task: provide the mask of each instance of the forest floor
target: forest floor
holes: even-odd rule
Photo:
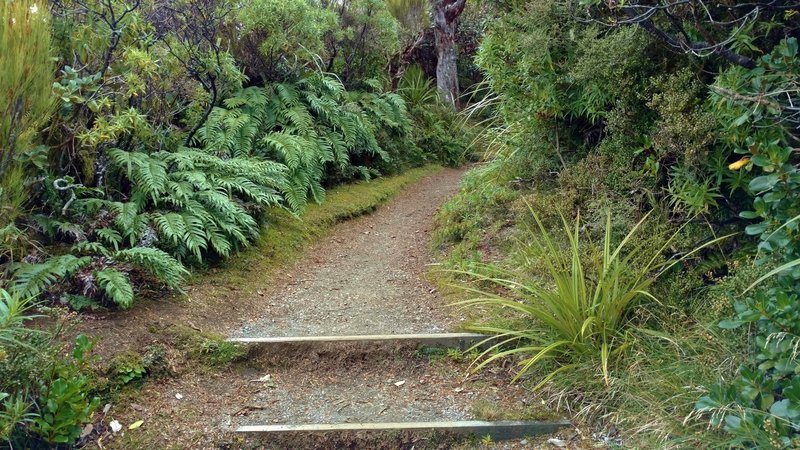
[[[480,419],[556,419],[535,396],[521,386],[508,384],[514,368],[498,365],[476,374],[469,371],[470,355],[400,344],[352,343],[262,345],[248,348],[231,364],[211,364],[202,356],[235,351],[215,340],[209,332],[227,336],[312,336],[355,334],[434,333],[454,331],[462,318],[428,278],[431,267],[430,237],[434,216],[441,204],[457,192],[463,170],[422,168],[377,197],[372,189],[354,197],[363,203],[371,194],[372,204],[332,221],[368,212],[407,185],[398,197],[373,213],[311,231],[312,238],[287,231],[284,244],[303,248],[298,259],[275,254],[263,246],[254,248],[227,267],[213,270],[193,281],[183,299],[148,300],[130,312],[94,315],[76,327],[76,331],[99,337],[97,351],[107,362],[131,350],[143,354],[159,346],[166,349],[169,376],[133,383],[121,390],[88,439],[99,448],[450,448],[460,445],[473,449],[477,441],[457,443],[442,435],[387,433],[379,435],[288,435],[278,440],[233,434],[236,426],[257,424],[368,422]],[[542,438],[498,444],[498,448],[531,448],[546,443]],[[123,431],[112,436],[103,425],[114,419],[123,424]],[[133,430],[127,425],[144,421]]]

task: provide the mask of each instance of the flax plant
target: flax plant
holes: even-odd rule
[[[539,233],[528,228],[528,242],[531,252],[526,254],[525,265],[529,267],[536,263],[544,267],[545,284],[518,271],[509,271],[486,265],[473,272],[459,272],[479,281],[499,287],[498,291],[515,293],[513,298],[488,290],[466,287],[475,297],[455,304],[465,307],[485,306],[507,308],[521,314],[529,326],[525,330],[488,326],[473,326],[471,330],[493,335],[474,347],[478,348],[493,343],[476,358],[475,371],[494,361],[515,355],[524,355],[514,381],[529,373],[533,367],[546,361],[555,362],[555,368],[542,378],[534,389],[538,389],[559,373],[573,369],[589,360],[598,365],[606,385],[610,385],[609,374],[611,365],[633,342],[632,332],[636,330],[669,339],[660,333],[638,327],[631,321],[629,313],[632,308],[643,303],[659,301],[650,293],[650,287],[658,276],[692,255],[730,235],[720,237],[704,244],[678,258],[664,261],[662,255],[680,230],[667,239],[656,251],[648,250],[647,242],[637,235],[650,214],[645,215],[615,247],[612,242],[612,215],[607,216],[602,246],[595,246],[591,240],[581,238],[580,216],[571,227],[562,215],[563,231],[568,244],[567,252],[559,247],[536,214],[532,212]]]

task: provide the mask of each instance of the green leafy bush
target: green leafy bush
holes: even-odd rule
[[[46,331],[32,330],[25,327],[25,322],[32,317],[25,314],[30,304],[0,288],[0,403],[0,439],[10,442],[23,442],[30,439],[41,440],[49,444],[70,444],[78,438],[84,424],[90,421],[92,414],[99,404],[99,399],[90,396],[91,376],[91,349],[94,343],[83,335],[77,337],[70,358],[60,354],[63,349],[55,343],[56,336]]]
[[[327,63],[325,70],[339,74],[343,82],[349,87],[364,87],[370,79],[379,79],[385,76],[386,67],[390,61],[400,50],[400,27],[385,1],[378,0],[351,0],[335,5],[331,4],[331,9],[338,14],[340,28],[329,36],[326,42]]]
[[[697,402],[698,411],[709,414],[713,425],[722,427],[733,436],[732,445],[763,448],[793,448],[800,445],[800,368],[797,361],[797,346],[800,341],[800,299],[798,295],[800,272],[796,263],[800,257],[800,241],[798,237],[798,202],[796,193],[800,187],[800,174],[795,166],[786,130],[775,125],[788,118],[780,103],[760,102],[745,90],[757,84],[766,92],[781,91],[795,100],[800,92],[791,80],[796,79],[798,46],[796,38],[783,40],[772,53],[761,58],[761,66],[753,70],[732,69],[718,77],[719,89],[736,89],[739,101],[730,96],[717,98],[716,105],[725,121],[723,134],[738,153],[745,154],[737,169],[754,173],[747,187],[754,196],[753,209],[740,212],[740,217],[759,221],[746,226],[745,233],[759,238],[759,258],[756,262],[762,267],[779,266],[767,274],[769,285],[763,286],[735,302],[736,317],[719,323],[721,328],[743,330],[749,325],[754,336],[754,347],[750,352],[752,362],[740,369],[738,377],[711,387],[709,393]],[[755,287],[755,282],[744,293]]]
[[[275,81],[299,71],[304,63],[309,63],[318,55],[322,55],[325,48],[324,37],[328,34],[337,32],[337,17],[334,11],[308,0],[257,0],[248,3],[237,11],[237,28],[241,27],[242,38],[235,43],[242,48],[236,53],[251,73],[261,77],[266,81]],[[284,59],[282,55],[291,55]]]
[[[606,385],[588,379],[602,370],[602,358],[569,358],[546,344],[581,342],[572,336],[550,342],[533,332],[525,362],[535,362],[548,373],[566,367],[552,384],[562,395],[558,401],[593,417],[614,418],[637,430],[655,430],[661,445],[679,445],[706,436],[723,446],[791,448],[797,446],[792,384],[796,374],[786,351],[798,340],[791,327],[800,268],[796,246],[798,225],[796,140],[797,114],[797,43],[790,31],[798,28],[798,15],[760,4],[748,27],[736,27],[747,6],[708,5],[705,16],[694,16],[678,5],[630,5],[624,2],[559,2],[498,3],[475,59],[492,91],[471,114],[479,114],[491,128],[484,136],[492,161],[480,169],[485,185],[469,187],[439,215],[446,219],[441,234],[455,246],[450,263],[460,268],[474,266],[468,259],[497,258],[497,251],[509,253],[501,267],[524,266],[498,278],[553,286],[546,258],[525,259],[497,241],[516,234],[526,221],[513,205],[527,199],[541,215],[541,227],[552,235],[560,226],[558,209],[583,217],[581,234],[601,241],[605,212],[613,209],[617,224],[613,235],[622,237],[646,210],[657,210],[649,227],[655,236],[682,228],[664,256],[679,259],[690,250],[732,230],[745,230],[737,239],[698,251],[649,287],[665,301],[629,311],[625,320],[657,332],[647,337],[632,332],[616,341],[636,343]],[[726,280],[752,257],[756,265],[743,272],[763,271],[772,283],[740,297],[742,286]],[[548,311],[540,317],[527,313],[497,325],[496,330],[528,330],[559,335],[545,324],[556,315]],[[659,352],[651,356],[666,368],[661,372],[647,359],[668,330],[682,347],[696,337],[708,343],[685,353]],[[508,192],[512,209],[500,212],[473,206],[482,192]],[[711,391],[695,406],[679,382],[682,373],[691,374],[698,392]],[[708,413],[717,428],[692,436],[683,429],[706,427],[697,412]],[[529,292],[510,281],[498,291],[516,300]],[[736,366],[749,356],[753,360],[740,369],[741,377],[714,386],[714,378],[730,380]],[[712,329],[735,306],[736,319],[721,322],[728,332]],[[723,360],[712,352],[715,344],[737,355]],[[644,405],[657,405],[664,418],[640,411]],[[643,384],[633,379],[646,376],[653,392],[636,392]],[[709,360],[721,364],[715,372],[701,366]],[[700,51],[693,40],[716,42]],[[486,282],[498,275],[489,271],[478,278]],[[602,354],[602,343],[591,347],[594,354]],[[592,251],[584,250],[580,258],[591,260]],[[727,15],[732,22],[709,21]],[[567,244],[557,250],[573,254]],[[671,420],[689,414],[685,422]],[[494,319],[490,309],[480,311]],[[682,47],[684,55],[670,52]]]

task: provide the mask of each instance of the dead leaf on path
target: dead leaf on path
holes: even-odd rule
[[[130,430],[133,430],[139,428],[144,422],[143,420],[139,420],[129,425],[128,429]]]

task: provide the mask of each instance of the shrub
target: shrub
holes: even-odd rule
[[[312,62],[317,55],[324,55],[324,36],[329,33],[334,33],[337,26],[337,16],[331,9],[323,8],[320,4],[306,0],[257,0],[246,4],[238,10],[237,20],[241,25],[241,29],[234,32],[242,34],[242,38],[233,42],[240,47],[236,53],[240,60],[244,62],[248,72],[267,81],[277,81],[299,73],[304,63]],[[289,55],[288,59],[282,56]]]
[[[0,46],[3,50],[0,60],[0,92],[4,92],[0,100],[0,229],[7,227],[20,215],[27,200],[25,185],[25,172],[35,164],[41,165],[46,155],[42,148],[33,146],[33,140],[39,127],[46,121],[52,111],[53,103],[51,91],[53,64],[51,57],[51,41],[48,10],[29,0],[0,2]],[[0,242],[0,253],[4,243]]]
[[[54,343],[56,336],[45,331],[31,330],[25,327],[25,322],[32,317],[25,315],[28,304],[19,297],[0,289],[0,403],[0,439],[17,443],[40,439],[49,444],[70,444],[78,438],[83,425],[89,421],[92,414],[99,404],[99,399],[92,397],[90,391],[92,377],[90,353],[94,343],[83,335],[77,337],[70,358],[60,354],[63,349]]]
[[[352,0],[338,4],[332,4],[331,8],[337,12],[340,26],[337,32],[329,34],[326,40],[327,61],[326,70],[339,74],[345,85],[349,87],[365,87],[369,79],[380,79],[385,77],[385,68],[391,59],[400,49],[399,35],[400,31],[399,23],[390,12],[385,2],[381,0]]]
[[[748,287],[734,303],[736,317],[718,323],[723,329],[736,329],[743,333],[750,333],[754,346],[748,349],[752,361],[741,367],[737,377],[711,386],[708,393],[697,402],[697,410],[708,415],[712,424],[723,428],[732,435],[731,445],[764,448],[794,448],[800,445],[800,368],[797,358],[797,349],[800,342],[800,298],[797,293],[800,288],[800,241],[798,237],[798,198],[796,194],[800,188],[800,176],[791,151],[786,129],[778,124],[798,122],[779,104],[759,101],[747,90],[752,86],[759,86],[759,92],[781,92],[780,101],[794,102],[799,94],[796,83],[798,43],[794,37],[781,41],[772,52],[761,57],[760,66],[750,70],[733,68],[717,77],[717,89],[736,89],[736,95],[716,98],[715,103],[725,139],[744,157],[732,166],[734,170],[754,172],[746,188],[754,196],[752,209],[740,212],[742,218],[758,221],[745,226],[745,233],[759,238],[757,265],[762,268],[777,266]],[[757,286],[766,280],[768,284]]]

